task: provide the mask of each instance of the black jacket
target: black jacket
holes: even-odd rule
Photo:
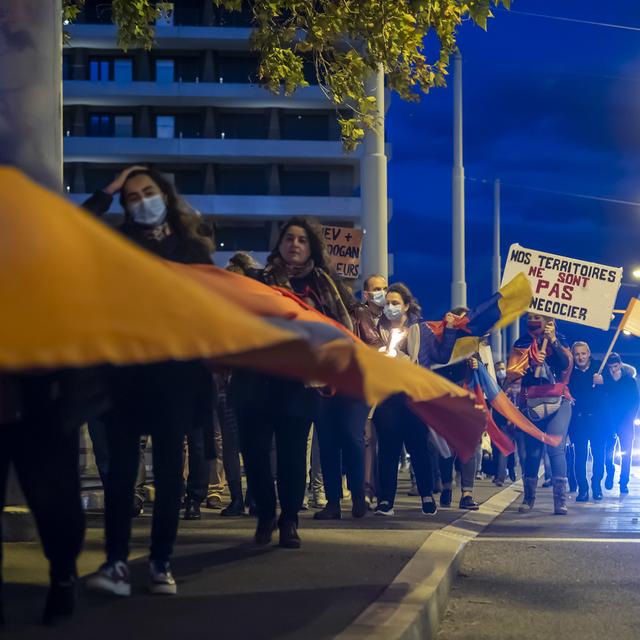
[[[604,376],[604,385],[606,409],[612,430],[616,431],[621,428],[633,423],[639,408],[640,396],[636,382],[634,378],[624,372],[619,380],[615,381],[608,372]]]
[[[573,412],[574,417],[584,417],[599,416],[602,409],[602,404],[604,397],[604,391],[600,385],[593,386],[593,377],[598,371],[601,362],[592,360],[587,370],[582,371],[575,365],[570,379],[569,388],[571,395],[575,401],[575,406]]]
[[[126,220],[116,228],[126,237],[143,248],[163,259],[186,264],[212,264],[212,258],[203,244],[191,238],[181,237],[174,233],[160,239],[149,238],[145,228]],[[106,213],[111,205],[113,197],[99,189],[82,204],[83,208],[100,217]]]

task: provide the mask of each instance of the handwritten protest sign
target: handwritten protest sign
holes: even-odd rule
[[[603,265],[524,248],[518,244],[514,244],[509,248],[508,257],[503,274],[502,285],[508,283],[520,272],[524,273],[531,283],[533,294],[530,311],[562,320],[607,330],[610,326],[611,316],[622,279],[622,268]]]
[[[330,226],[323,226],[324,237],[333,266],[336,272],[340,277],[348,279],[355,279],[359,277],[360,273],[360,268],[361,250],[363,233],[361,229]]]

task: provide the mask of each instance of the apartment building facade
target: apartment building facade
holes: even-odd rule
[[[156,26],[156,46],[150,51],[117,49],[117,32],[112,22],[110,1],[87,0],[78,22],[66,27],[72,39],[64,50],[63,68],[64,122],[64,177],[66,190],[76,203],[108,183],[121,168],[139,162],[171,175],[178,189],[196,210],[216,221],[219,264],[224,265],[229,255],[238,250],[250,251],[263,260],[278,233],[279,222],[292,215],[313,215],[326,225],[359,226],[361,217],[360,178],[361,151],[345,155],[340,142],[336,111],[318,85],[311,67],[305,71],[310,85],[289,97],[274,95],[257,84],[257,56],[250,51],[250,31],[248,13],[231,13],[215,9],[211,0],[177,0],[170,4]],[[120,206],[114,202],[112,213],[116,216]]]

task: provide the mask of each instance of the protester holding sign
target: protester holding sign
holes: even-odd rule
[[[554,514],[566,515],[566,485],[567,468],[565,454],[565,442],[571,415],[571,397],[567,387],[573,366],[573,357],[563,338],[557,334],[554,319],[531,312],[527,318],[527,334],[516,342],[510,355],[507,376],[508,381],[521,379],[522,387],[520,398],[521,411],[543,431],[550,435],[563,437],[558,447],[547,446],[552,468]],[[519,512],[524,513],[531,511],[535,501],[539,466],[545,445],[541,441],[525,435],[526,455],[524,475],[524,498]]]
[[[503,274],[503,284],[510,282],[519,273],[525,273],[534,292],[529,311],[557,319],[608,330],[611,319],[611,315],[622,278],[622,269],[533,250],[514,244],[509,249],[507,262]]]

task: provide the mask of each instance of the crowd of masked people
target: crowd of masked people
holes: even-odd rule
[[[0,493],[4,501],[9,462],[13,465],[38,529],[50,568],[50,586],[44,612],[44,623],[54,623],[73,613],[76,596],[76,561],[84,539],[84,517],[80,498],[78,428],[87,422],[104,491],[105,562],[86,582],[91,590],[123,597],[132,594],[128,562],[132,520],[144,510],[144,453],[151,436],[155,497],[153,505],[149,563],[149,591],[154,594],[175,594],[177,589],[170,562],[181,516],[187,520],[200,519],[202,505],[219,510],[222,517],[256,516],[255,545],[268,545],[276,531],[281,548],[299,549],[298,514],[312,507],[316,521],[339,520],[349,497],[351,518],[395,516],[399,463],[408,457],[416,509],[427,517],[454,504],[454,476],[459,472],[457,507],[475,511],[474,484],[481,471],[490,471],[497,486],[516,479],[515,455],[505,456],[494,448],[490,470],[480,442],[470,460],[459,460],[411,410],[402,396],[392,396],[374,408],[326,389],[246,370],[211,372],[202,362],[174,362],[9,376],[0,379]],[[515,344],[508,363],[493,363],[499,385],[543,432],[561,437],[559,446],[551,447],[519,431],[498,415],[495,420],[516,445],[524,489],[521,513],[534,508],[540,465],[544,460],[557,514],[567,514],[567,489],[577,489],[576,501],[602,500],[602,485],[611,490],[614,480],[614,445],[619,440],[621,453],[620,493],[628,490],[638,392],[633,375],[614,353],[601,374],[586,342],[576,342],[570,349],[551,319],[530,314],[525,336]],[[373,349],[433,369],[459,384],[466,385],[481,362],[477,356],[449,365],[458,333],[455,322],[469,310],[454,308],[444,316],[444,330],[437,335],[423,320],[421,308],[408,287],[373,274],[365,279],[359,301],[332,271],[320,227],[310,219],[298,217],[285,221],[264,269],[245,254],[236,254],[226,269],[289,290],[309,305],[345,327]],[[118,229],[126,238],[165,260],[191,264],[213,264],[214,244],[210,227],[182,200],[165,176],[143,167],[130,167],[83,205],[95,215],[105,215],[117,195],[125,217]],[[226,481],[231,499],[224,505],[222,489]],[[589,450],[592,458],[590,483],[586,477]]]

